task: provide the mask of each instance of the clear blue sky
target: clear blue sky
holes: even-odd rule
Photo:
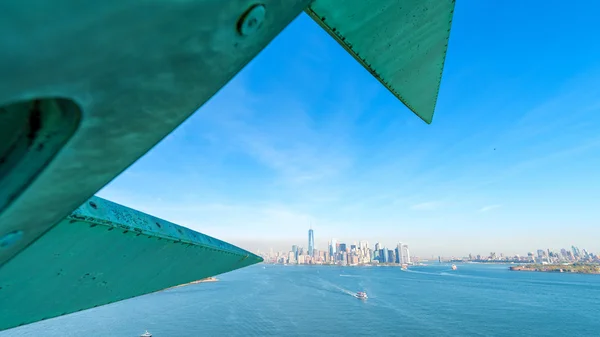
[[[600,27],[597,16],[600,11],[600,1],[461,1],[457,2],[443,80],[433,125],[427,125],[405,108],[307,16],[302,15],[271,43],[255,60],[189,120],[102,191],[98,195],[251,249],[287,249],[293,243],[307,246],[307,230],[312,223],[317,248],[323,249],[331,237],[350,243],[362,239],[391,246],[400,240],[409,244],[413,253],[422,256],[498,252],[522,254],[538,248],[560,248],[575,244],[600,254]]]

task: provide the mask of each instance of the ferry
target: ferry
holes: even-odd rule
[[[452,270],[457,270],[457,266],[454,264],[452,264],[452,268],[451,266]]]
[[[141,334],[140,337],[152,337],[152,334],[150,333],[146,330],[144,334],[143,332],[142,336]]]
[[[356,298],[361,299],[366,299],[368,298],[366,292],[357,292],[357,294],[355,296]]]

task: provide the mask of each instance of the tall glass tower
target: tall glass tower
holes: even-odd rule
[[[308,255],[312,257],[313,257],[314,247],[314,233],[312,229],[309,229],[308,234]]]

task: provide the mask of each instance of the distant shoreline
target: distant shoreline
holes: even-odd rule
[[[164,290],[172,289],[182,287],[194,284],[209,282],[215,282],[219,281],[217,278],[213,277],[209,277],[203,279],[194,281],[187,283],[163,289]]]
[[[403,266],[399,264],[356,264],[351,265],[347,264],[348,265],[334,264],[293,264],[271,263],[263,263],[263,265],[287,266],[305,266],[318,267],[322,266],[333,267],[395,267],[400,268]],[[412,264],[407,267],[429,266],[426,264],[418,264],[412,265]]]
[[[514,271],[536,272],[557,273],[589,274],[600,274],[600,265],[596,264],[570,264],[566,265],[558,264],[549,265],[539,264],[530,264],[526,265],[514,266],[509,267],[509,270]]]

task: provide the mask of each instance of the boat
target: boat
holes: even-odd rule
[[[368,298],[366,292],[357,292],[357,294],[355,296],[356,298],[361,299],[366,299]]]
[[[452,270],[457,270],[457,266],[454,264],[452,264],[452,268],[451,266]]]
[[[141,334],[140,337],[152,337],[152,334],[150,333],[146,330],[144,334],[143,332],[142,336]]]

